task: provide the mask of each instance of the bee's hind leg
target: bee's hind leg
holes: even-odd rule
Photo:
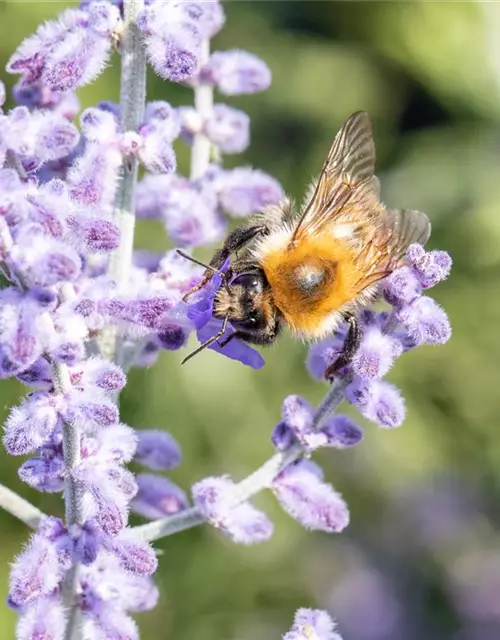
[[[354,356],[361,342],[361,332],[358,319],[355,315],[348,313],[345,318],[349,326],[347,335],[344,343],[343,350],[340,356],[326,369],[324,374],[326,379],[332,382],[338,372],[349,364]]]

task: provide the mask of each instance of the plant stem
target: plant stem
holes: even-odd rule
[[[274,480],[283,469],[300,458],[304,453],[302,448],[298,443],[285,451],[277,453],[235,487],[234,500],[234,507],[247,500],[264,489],[269,488]],[[193,527],[206,522],[198,508],[192,507],[171,516],[134,528],[133,531],[138,539],[146,541],[153,541]],[[313,422],[314,428],[318,428],[325,417],[334,411],[343,400],[345,388],[347,384],[346,380],[337,380],[316,410]]]
[[[203,132],[195,134],[191,152],[190,179],[195,180],[201,177],[206,171],[210,162],[211,146],[211,142]],[[195,87],[194,94],[195,109],[204,121],[212,114],[213,106],[213,86],[206,84],[200,84]],[[200,58],[200,65],[204,65],[208,61],[210,53],[210,41],[207,39],[202,42],[202,50]]]
[[[144,0],[124,0],[124,24],[121,45],[121,79],[120,100],[121,128],[123,132],[136,130],[143,121],[146,96],[146,57],[141,35],[135,23],[136,16],[144,5]],[[115,200],[114,220],[120,230],[120,245],[111,256],[108,271],[111,278],[116,284],[118,294],[126,292],[132,263],[135,223],[135,194],[138,171],[138,162],[136,158],[128,158],[122,163],[121,175]],[[119,341],[115,327],[104,330],[100,341],[101,353],[107,360],[118,361]]]
[[[37,528],[41,518],[45,517],[45,514],[36,507],[13,491],[3,485],[0,484],[0,507],[33,529]]]

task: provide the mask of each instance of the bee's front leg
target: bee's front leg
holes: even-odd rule
[[[337,373],[351,362],[361,342],[361,333],[358,319],[354,314],[348,313],[345,318],[348,323],[349,327],[341,355],[326,369],[324,374],[326,379],[332,383]]]
[[[227,258],[233,253],[242,248],[257,236],[267,234],[270,228],[262,224],[243,227],[238,227],[228,235],[222,247],[216,251],[201,281],[191,289],[182,297],[185,302],[191,295],[205,286],[213,276],[214,272],[216,272],[220,269]]]

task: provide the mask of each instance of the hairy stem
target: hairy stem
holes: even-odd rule
[[[0,507],[33,529],[37,528],[40,521],[45,515],[42,511],[8,488],[0,484]]]
[[[135,23],[136,16],[144,5],[144,0],[124,0],[124,26],[121,44],[121,81],[120,100],[121,128],[123,132],[136,130],[143,121],[146,96],[146,57],[141,35]],[[138,162],[136,158],[128,158],[123,162],[115,202],[114,219],[120,230],[121,237],[119,246],[110,258],[108,273],[115,282],[118,294],[126,292],[132,263],[135,222],[135,194],[138,171]],[[119,341],[115,327],[104,330],[100,343],[101,352],[105,359],[119,361]]]
[[[195,180],[202,176],[206,171],[210,162],[211,147],[211,143],[204,133],[199,133],[195,134],[191,152],[190,179]],[[195,108],[203,121],[211,115],[213,107],[213,87],[207,84],[199,84],[195,89],[194,94]],[[203,65],[208,61],[210,53],[210,42],[208,39],[203,41],[202,46],[202,53],[200,59],[200,64]]]
[[[82,524],[84,519],[83,510],[83,494],[73,476],[73,470],[79,465],[81,449],[80,442],[80,431],[77,425],[64,422],[63,427],[63,450],[65,465],[65,484],[64,493],[66,526]],[[65,576],[63,587],[63,601],[68,614],[65,636],[65,640],[70,640],[79,637],[75,635],[78,617],[78,610],[75,600],[79,567],[75,562]],[[71,391],[71,383],[67,366],[62,364],[54,364],[53,368],[56,390],[58,394],[65,395]]]
[[[298,443],[285,451],[277,453],[246,478],[236,485],[234,496],[234,506],[242,503],[261,491],[271,486],[274,480],[284,468],[300,458],[303,454],[303,449]],[[137,538],[147,541],[153,541],[204,523],[204,518],[198,508],[193,507],[168,517],[134,528],[133,531]],[[337,408],[342,401],[347,381],[343,380],[337,380],[316,410],[313,422],[315,428],[319,428],[322,421]]]

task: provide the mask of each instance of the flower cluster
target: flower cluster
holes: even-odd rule
[[[342,640],[341,636],[335,632],[336,625],[327,612],[320,610],[301,608],[296,612],[293,625],[289,632],[283,636],[283,640]]]
[[[447,253],[440,251],[425,252],[421,245],[414,244],[408,248],[407,265],[393,272],[381,285],[381,292],[393,310],[377,312],[367,308],[360,313],[362,338],[352,362],[341,370],[338,383],[343,397],[358,409],[362,416],[385,428],[401,426],[405,415],[404,401],[395,386],[382,379],[400,355],[420,345],[445,343],[452,332],[446,314],[433,300],[421,293],[447,277],[451,268],[451,259]],[[319,418],[314,408],[300,396],[290,395],[283,402],[282,419],[274,428],[271,439],[276,450],[286,461],[267,484],[286,512],[308,529],[341,532],[349,524],[349,510],[343,499],[323,477],[322,469],[314,461],[299,459],[302,453],[309,454],[321,447],[346,448],[359,444],[363,438],[363,431],[349,416],[341,414]],[[249,510],[254,508],[246,502],[234,509],[238,488],[232,488],[227,478],[208,478],[194,486],[195,502],[203,514],[211,523],[236,539],[235,529],[247,526],[242,506]],[[326,369],[341,355],[347,331],[342,326],[334,336],[310,347],[307,365],[313,377],[324,381]],[[217,274],[195,302],[191,303],[189,315],[202,325],[212,313],[213,295],[222,282]],[[238,348],[237,355],[242,362],[258,368],[262,364]],[[294,453],[288,461],[285,456],[290,452]],[[251,542],[261,541],[257,534]]]
[[[340,414],[325,420],[302,398],[289,395],[272,437],[276,456],[240,485],[227,476],[206,478],[192,486],[193,508],[183,490],[161,474],[180,464],[181,452],[172,435],[160,430],[135,431],[121,422],[116,401],[131,366],[150,366],[161,350],[180,350],[194,330],[202,343],[220,330],[221,322],[213,317],[213,298],[223,279],[219,273],[185,305],[181,298],[201,281],[201,269],[172,250],[159,255],[132,249],[130,225],[135,216],[161,221],[173,244],[188,251],[223,239],[230,217],[241,219],[283,199],[282,187],[270,176],[249,166],[226,170],[221,165],[222,155],[242,152],[249,145],[249,116],[212,98],[215,91],[226,97],[262,91],[270,85],[270,70],[259,58],[240,50],[210,53],[209,42],[226,20],[218,0],[205,2],[84,0],[29,36],[11,57],[6,70],[21,76],[12,93],[15,107],[5,111],[6,89],[0,84],[0,266],[8,285],[0,291],[0,378],[14,377],[32,389],[6,420],[3,442],[9,454],[27,456],[19,470],[20,479],[36,491],[64,493],[66,519],[44,516],[11,570],[9,604],[19,612],[17,639],[74,637],[75,627],[84,638],[138,638],[137,627],[130,614],[154,607],[158,593],[150,577],[157,565],[156,555],[141,534],[153,521],[135,530],[127,526],[129,510],[154,521],[191,517],[193,522],[208,521],[236,541],[247,545],[269,539],[274,529],[271,521],[248,501],[260,489],[269,488],[286,511],[307,528],[339,533],[348,525],[349,511],[341,496],[324,479],[320,466],[300,456],[323,446],[342,448],[358,445],[364,433],[349,417]],[[396,389],[382,379],[399,355],[421,344],[445,342],[451,332],[445,313],[422,292],[447,276],[451,262],[444,252],[427,252],[417,245],[410,247],[407,266],[388,277],[382,290],[392,312],[362,312],[363,340],[353,362],[341,372],[341,395],[328,408],[332,410],[344,397],[366,417],[388,428],[400,425],[405,406]],[[114,46],[125,59],[120,105],[106,100],[81,112],[75,91],[103,72]],[[129,98],[146,74],[146,58],[162,78],[194,88],[195,106],[173,107],[163,100],[138,105]],[[327,613],[302,608],[285,640],[340,640]],[[342,349],[344,330],[311,349],[308,363],[313,376],[320,378]],[[265,362],[257,351],[235,339],[221,350],[223,354],[258,369]],[[190,178],[177,174],[174,145],[178,139],[192,146]],[[132,461],[149,470],[134,476],[125,466]],[[145,172],[136,186],[138,164]]]
[[[197,91],[233,96],[267,89],[271,72],[261,60],[243,51],[207,53],[209,40],[226,20],[220,2],[147,1],[138,15],[129,15],[134,3],[86,0],[45,24],[23,42],[9,60],[6,71],[21,76],[13,91],[14,109],[0,111],[0,258],[2,272],[10,285],[0,290],[0,378],[15,376],[32,390],[11,412],[5,424],[4,445],[9,454],[27,456],[19,470],[19,478],[38,492],[64,492],[66,520],[45,516],[12,567],[9,604],[19,612],[18,639],[67,637],[78,619],[83,638],[138,638],[138,630],[129,614],[152,608],[158,596],[150,577],[158,564],[153,550],[126,525],[130,509],[150,520],[172,515],[189,507],[185,493],[160,473],[181,463],[180,447],[166,431],[136,431],[120,422],[116,401],[131,366],[150,366],[161,349],[176,350],[184,346],[191,330],[208,331],[210,318],[201,323],[193,319],[181,297],[200,280],[201,270],[172,250],[160,255],[135,251],[128,265],[126,286],[120,285],[112,258],[122,245],[121,221],[124,192],[134,193],[135,173],[128,168],[139,162],[146,172],[135,190],[135,210],[124,213],[161,220],[174,245],[190,249],[220,240],[227,230],[227,215],[242,218],[282,198],[282,188],[271,176],[248,167],[230,170],[209,162],[210,156],[243,151],[249,142],[249,116],[221,103],[206,109],[172,106],[163,100],[140,105],[135,125],[128,131],[122,124],[130,121],[129,103],[104,101],[81,112],[75,90],[94,80],[104,69],[115,46],[122,55],[133,30],[157,74],[171,81],[185,83]],[[176,174],[175,142],[180,137],[194,148],[200,141],[213,152],[191,180]],[[243,505],[235,513],[252,527],[251,537],[268,538],[273,527],[266,517]],[[110,362],[105,343],[109,330],[120,336]],[[245,526],[232,527],[230,515],[225,525],[237,540],[245,541]],[[134,476],[124,465],[133,461],[151,471]],[[0,107],[6,103],[6,90],[0,82]]]
[[[448,277],[451,267],[451,257],[444,251],[425,251],[421,245],[415,244],[409,247],[407,254],[407,265],[394,271],[381,285],[383,296],[392,307],[391,311],[376,312],[370,309],[363,310],[360,315],[362,340],[351,364],[342,371],[342,376],[348,383],[345,393],[346,399],[359,410],[364,417],[385,428],[399,427],[405,418],[405,404],[399,392],[394,386],[383,379],[399,356],[421,345],[445,343],[451,337],[451,327],[446,314],[432,298],[424,296],[422,292]],[[342,350],[345,332],[341,330],[335,336],[313,346],[308,357],[308,367],[313,377],[323,380],[325,369],[334,362]]]

